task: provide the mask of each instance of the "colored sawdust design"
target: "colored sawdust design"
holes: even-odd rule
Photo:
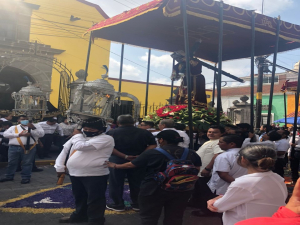
[[[75,203],[70,183],[57,187],[39,190],[39,191],[29,193],[0,203],[0,211],[7,212],[17,213],[21,212],[37,214],[40,213],[72,213],[75,207]],[[105,214],[122,214],[135,213],[131,210],[130,201],[130,192],[127,183],[124,188],[123,198],[125,202],[126,208],[126,212],[117,212],[109,210],[106,210]],[[109,191],[107,188],[106,195],[107,203],[112,203],[112,201],[109,197]]]

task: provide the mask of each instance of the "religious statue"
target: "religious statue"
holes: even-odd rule
[[[207,107],[207,102],[205,86],[205,79],[202,73],[202,62],[196,58],[193,57],[194,54],[199,47],[202,40],[198,40],[195,44],[192,49],[191,53],[190,62],[191,83],[192,91],[191,89],[192,99],[192,105],[199,107]],[[186,73],[186,66],[185,51],[177,51],[170,56],[179,63],[174,66],[171,78],[173,80],[181,80],[181,84],[176,99],[175,104],[181,105],[184,104],[188,104],[187,80]]]

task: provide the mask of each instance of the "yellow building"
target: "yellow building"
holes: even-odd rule
[[[87,29],[91,27],[96,22],[109,18],[99,6],[88,2],[84,0],[61,0],[57,1],[47,0],[25,0],[25,2],[40,5],[39,10],[32,10],[30,33],[30,41],[37,41],[51,46],[52,48],[66,50],[62,53],[54,56],[60,61],[68,67],[74,73],[79,70],[85,68],[86,59],[89,41],[89,36],[83,36]],[[87,80],[89,81],[98,79],[103,72],[102,65],[109,65],[110,43],[109,41],[96,39],[94,42],[90,56],[90,61]],[[52,72],[51,87],[52,90],[50,100],[53,105],[57,107],[58,101],[60,76],[54,68]]]
[[[27,80],[32,82],[46,92],[50,93],[50,101],[52,105],[64,111],[68,106],[68,85],[78,78],[74,74],[80,70],[85,68],[90,35],[82,36],[95,22],[102,21],[108,17],[98,5],[82,0],[0,0],[0,65],[5,65],[0,74],[0,109],[13,109],[14,105],[14,101],[10,97],[12,92],[18,91],[23,87],[27,85]],[[104,72],[102,65],[109,66],[110,42],[105,40],[96,39],[92,45],[87,80],[90,81],[99,79]],[[149,92],[148,105],[157,107],[166,104],[170,96],[171,88],[169,85],[155,84],[151,83],[149,87]],[[122,83],[122,92],[126,92],[137,97],[141,105],[145,105],[145,94],[146,84],[143,82],[124,80]],[[109,78],[109,82],[113,85],[116,91],[118,90],[118,79]],[[211,102],[211,91],[207,91],[208,101]],[[148,108],[148,112],[154,109]],[[121,99],[126,101],[131,99]]]

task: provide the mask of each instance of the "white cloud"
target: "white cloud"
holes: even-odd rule
[[[294,0],[265,0],[264,3],[264,14],[268,14],[275,13],[277,12],[282,11],[292,6],[294,2]],[[227,4],[246,9],[251,10],[255,10],[260,13],[261,13],[262,5],[262,0],[225,0],[224,2]]]
[[[158,68],[172,68],[173,59],[171,58],[170,54],[166,54],[159,56],[157,56],[153,54],[151,54],[151,67]],[[148,52],[146,52],[145,55],[140,58],[143,61],[148,62]]]
[[[142,71],[141,71],[136,67],[132,65],[128,64],[123,64],[123,73],[122,77],[125,79],[137,80],[141,80],[141,77]],[[112,58],[110,58],[109,75],[111,77],[118,78],[120,73],[120,62]]]

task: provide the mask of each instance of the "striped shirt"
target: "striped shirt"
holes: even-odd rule
[[[60,124],[55,123],[57,124],[51,125],[47,124],[47,121],[43,121],[45,122],[39,122],[38,124],[41,126],[45,133],[45,135],[48,134],[53,134],[57,131],[60,135],[60,136],[64,136],[63,131],[59,125]]]

